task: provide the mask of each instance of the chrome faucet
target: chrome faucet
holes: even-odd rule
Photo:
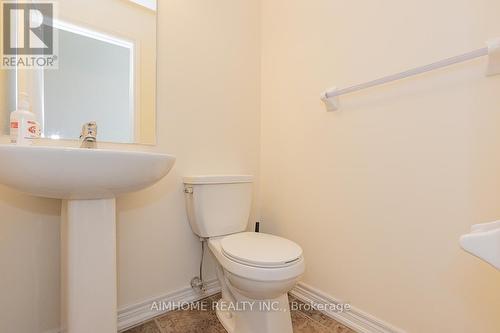
[[[91,149],[93,148],[97,148],[97,123],[94,121],[86,123],[84,125],[83,123],[81,135],[80,136],[81,148],[87,148]]]

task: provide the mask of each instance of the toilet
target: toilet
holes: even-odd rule
[[[216,312],[219,320],[229,333],[293,333],[288,298],[288,293],[295,285],[306,268],[301,247],[290,240],[264,233],[246,232],[251,208],[253,177],[246,175],[228,175],[226,176],[196,176],[184,178],[184,189],[186,200],[188,218],[193,232],[201,238],[207,240],[210,251],[217,263],[217,275],[222,291],[222,298],[217,304]]]

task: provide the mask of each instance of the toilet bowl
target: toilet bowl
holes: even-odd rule
[[[219,319],[228,332],[244,333],[249,332],[292,332],[292,328],[287,293],[293,288],[304,271],[305,266],[301,248],[294,243],[285,239],[270,235],[258,233],[239,233],[228,236],[209,239],[209,247],[218,264],[218,278],[221,284],[223,296],[217,307],[217,314]],[[261,251],[275,248],[272,252]],[[286,243],[289,247],[283,247]]]
[[[216,312],[221,323],[229,333],[268,333],[272,332],[293,333],[287,293],[293,288],[305,269],[305,263],[300,246],[287,239],[263,233],[245,232],[247,225],[251,205],[253,176],[199,176],[184,178],[188,218],[194,233],[207,240],[210,252],[217,263],[217,277],[221,285],[222,299],[218,302]]]

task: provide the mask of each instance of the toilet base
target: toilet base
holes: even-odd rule
[[[224,309],[223,302],[226,302],[222,299],[218,301],[217,309],[216,310],[216,314],[220,322],[228,333],[234,333],[235,331],[235,320],[234,316],[232,312],[228,310],[222,310]]]
[[[288,295],[285,294],[276,299],[268,300],[260,300],[242,299],[236,295],[237,303],[230,303],[223,299],[218,302],[216,313],[219,320],[228,333],[273,333],[277,332],[284,333],[293,333],[290,311],[288,299]]]

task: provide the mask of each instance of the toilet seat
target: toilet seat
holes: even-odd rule
[[[305,267],[305,262],[302,255],[296,260],[284,266],[280,266],[274,267],[270,266],[264,267],[259,267],[238,261],[225,254],[221,246],[222,241],[228,237],[232,237],[233,235],[225,236],[210,238],[208,241],[209,248],[219,264],[226,270],[236,275],[257,281],[281,281],[294,279],[303,274]]]
[[[248,266],[263,268],[277,268],[290,266],[297,262],[302,256],[302,248],[293,242],[287,239],[276,236],[263,233],[247,232],[226,236],[221,241],[221,247],[223,255],[229,259]]]

